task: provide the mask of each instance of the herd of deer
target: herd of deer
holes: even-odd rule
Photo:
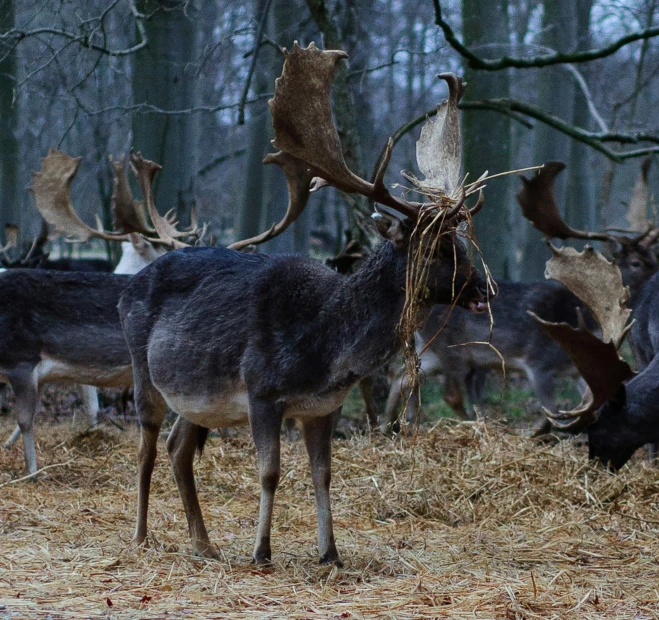
[[[424,180],[405,175],[423,202],[392,194],[383,181],[394,144],[390,141],[373,183],[358,177],[347,168],[331,111],[330,90],[336,66],[346,53],[295,46],[287,55],[270,104],[278,151],[264,161],[278,164],[286,176],[290,198],[284,219],[261,235],[226,248],[202,247],[205,228],[178,229],[172,218],[158,215],[151,187],[159,166],[133,153],[129,160],[144,198],[140,202],[132,197],[123,161],[115,162],[114,233],[85,226],[72,208],[70,188],[80,161],[52,149],[32,181],[37,208],[55,231],[81,241],[94,237],[123,243],[124,256],[115,273],[31,269],[37,243],[26,257],[0,275],[0,379],[12,386],[19,427],[8,443],[22,435],[27,473],[38,472],[33,424],[41,385],[52,381],[82,385],[93,425],[98,411],[95,387],[133,385],[140,433],[136,544],[145,542],[150,485],[161,425],[168,409],[179,415],[165,444],[185,511],[195,554],[217,557],[206,530],[196,492],[193,465],[195,452],[202,451],[209,429],[249,424],[257,451],[261,496],[254,562],[271,562],[270,534],[274,497],[280,475],[280,430],[284,418],[301,423],[315,490],[320,561],[340,564],[333,532],[330,497],[332,418],[354,385],[366,379],[400,351],[404,334],[416,334],[422,371],[438,365],[446,379],[445,396],[459,416],[466,417],[463,389],[475,400],[482,371],[506,364],[527,374],[551,423],[564,431],[588,432],[590,455],[617,470],[641,445],[659,440],[658,374],[659,356],[659,266],[653,250],[659,229],[628,236],[571,230],[560,218],[551,183],[563,164],[549,163],[524,184],[518,196],[524,215],[548,237],[602,240],[615,244],[612,264],[592,249],[553,248],[546,275],[558,282],[526,284],[499,282],[498,289],[472,266],[464,241],[473,218],[482,206],[485,175],[469,185],[461,175],[460,119],[457,106],[465,86],[458,76],[443,73],[450,95],[424,127],[417,145],[417,161]],[[373,213],[374,226],[384,241],[350,274],[342,274],[309,258],[240,252],[282,233],[304,210],[310,193],[327,185],[362,196],[389,209]],[[560,372],[581,376],[585,385],[583,401],[573,412],[556,412],[552,385]],[[406,378],[395,379],[382,427],[394,424]],[[630,336],[639,372],[636,375],[617,351],[630,328],[629,302],[635,313]],[[450,347],[465,342],[491,343],[494,347]],[[475,206],[467,208],[466,197],[479,194]]]

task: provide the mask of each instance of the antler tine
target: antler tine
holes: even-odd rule
[[[267,154],[263,161],[264,164],[277,163],[286,176],[289,198],[287,209],[284,218],[278,223],[272,225],[270,229],[254,237],[239,241],[229,246],[230,249],[240,250],[249,245],[262,243],[282,233],[300,216],[307,204],[313,175],[306,164],[299,159],[282,151]]]
[[[117,162],[110,159],[113,169],[114,176],[112,200],[113,223],[115,230],[127,233],[134,232],[144,235],[153,235],[157,232],[148,225],[146,214],[144,208],[144,202],[134,200],[125,170],[125,159],[123,155]]]
[[[565,168],[565,163],[558,161],[547,162],[531,179],[519,175],[524,185],[517,194],[517,198],[525,218],[531,222],[533,226],[549,238],[570,239],[568,238],[578,239],[608,241],[615,240],[612,236],[605,233],[594,233],[575,230],[568,226],[560,215],[554,192],[553,183],[557,175]]]
[[[470,216],[473,217],[481,210],[484,204],[484,194],[483,189],[480,189],[478,198],[476,203],[473,207],[469,209]]]
[[[576,431],[595,421],[599,407],[616,393],[620,385],[633,376],[632,368],[618,355],[618,349],[631,326],[628,322],[631,312],[626,306],[630,292],[623,285],[619,269],[587,245],[582,253],[568,247],[558,249],[551,245],[553,257],[547,262],[546,277],[559,281],[583,301],[600,327],[603,336],[599,339],[588,329],[578,308],[578,325],[576,329],[566,323],[553,323],[545,321],[529,311],[544,331],[565,349],[589,387],[580,405],[570,412],[546,413],[552,423],[562,429]]]
[[[306,48],[301,48],[296,41],[291,52],[286,51],[282,74],[275,82],[275,97],[269,102],[275,133],[274,146],[306,163],[313,172],[313,176],[318,176],[344,193],[356,193],[387,206],[411,218],[417,218],[421,204],[392,196],[382,182],[386,166],[379,166],[378,183],[370,183],[350,171],[345,162],[338,133],[333,118],[330,101],[331,85],[337,64],[342,59],[347,58],[346,52],[338,50],[319,50],[313,42]]]
[[[174,224],[164,217],[159,214],[154,203],[152,187],[153,180],[157,172],[163,168],[160,165],[143,158],[140,152],[137,153],[131,152],[130,156],[131,168],[137,179],[141,189],[149,216],[153,224],[160,241],[172,247],[177,248],[189,247],[189,245],[180,241],[179,238],[189,236],[190,232],[182,232],[177,230]]]
[[[51,148],[47,156],[41,160],[41,171],[32,173],[33,180],[32,191],[35,197],[36,206],[46,221],[53,226],[58,233],[66,235],[78,241],[84,242],[92,238],[116,241],[129,240],[128,234],[110,233],[95,229],[85,224],[75,212],[71,203],[71,184],[80,164],[81,158],[73,158],[62,152]]]

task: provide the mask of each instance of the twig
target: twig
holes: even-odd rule
[[[244,110],[252,79],[261,46],[261,41],[265,27],[270,6],[272,0],[265,0],[265,4],[261,15],[255,39],[254,49],[245,85],[238,107],[238,125],[243,125],[245,121],[244,118]]]
[[[42,468],[30,474],[24,476],[20,478],[8,481],[2,484],[0,484],[0,488],[23,481],[30,479],[47,470],[58,467],[62,467],[68,465],[76,459],[70,459],[69,461],[62,463],[58,463],[49,465]]]
[[[626,45],[641,40],[645,40],[659,36],[659,27],[649,28],[626,35],[616,40],[603,48],[579,52],[564,53],[558,52],[544,56],[539,56],[527,58],[519,58],[504,56],[497,59],[484,59],[465,46],[456,36],[449,24],[443,19],[439,0],[433,0],[435,11],[435,22],[443,31],[446,41],[463,57],[468,61],[468,66],[473,69],[489,71],[497,71],[509,68],[538,68],[560,64],[588,62],[610,56]]]
[[[70,32],[54,28],[45,27],[32,30],[11,29],[0,35],[0,41],[9,41],[13,40],[17,43],[25,39],[48,34],[67,39],[72,43],[77,43],[82,47],[97,51],[108,56],[125,56],[130,55],[146,47],[148,42],[144,26],[134,7],[131,2],[131,11],[136,17],[136,25],[140,39],[136,44],[130,47],[122,49],[112,49],[92,43],[88,33],[78,35]]]

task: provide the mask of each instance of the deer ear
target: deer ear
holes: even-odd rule
[[[371,215],[378,232],[383,238],[389,240],[398,246],[403,245],[405,240],[405,227],[402,221],[393,215],[378,212]]]

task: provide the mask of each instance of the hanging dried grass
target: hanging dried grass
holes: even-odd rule
[[[475,182],[467,183],[467,177],[449,197],[442,189],[418,179],[410,173],[404,171],[403,175],[412,185],[406,190],[420,193],[427,201],[417,221],[410,240],[406,277],[406,296],[402,315],[397,329],[403,344],[403,362],[407,380],[406,397],[401,399],[399,422],[405,418],[403,414],[414,394],[420,403],[419,357],[421,353],[416,350],[414,336],[419,326],[419,317],[424,301],[432,258],[436,256],[443,237],[456,235],[464,239],[479,259],[490,295],[496,295],[496,284],[481,251],[474,233],[472,218],[468,208],[463,207],[464,221],[457,227],[455,218],[450,220],[445,216],[460,200],[480,192],[486,187],[485,181],[497,177],[539,169],[542,165],[505,172],[490,176],[485,172]],[[504,385],[506,376],[504,359],[500,353],[491,343],[491,334],[494,324],[488,296],[488,312],[490,324],[490,337],[487,342],[473,342],[462,345],[483,345],[492,347],[501,360]],[[426,349],[446,325],[455,307],[455,301],[447,310],[444,325],[426,344]],[[456,300],[461,292],[454,289],[451,296]]]

